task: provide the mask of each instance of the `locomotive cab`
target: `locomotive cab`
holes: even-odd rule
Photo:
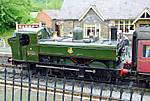
[[[138,29],[134,32],[133,37],[132,53],[132,64],[138,73],[145,73],[150,75],[150,27],[142,27]]]
[[[44,37],[45,39],[46,35],[42,35],[44,34],[42,33],[44,29],[42,28],[23,28],[25,29],[21,29],[16,32],[16,36],[9,39],[8,40],[9,44],[11,47],[12,53],[13,63],[19,62],[20,63],[27,61],[33,60],[31,61],[33,62],[38,62],[38,53],[37,55],[38,51],[37,42],[39,38]]]

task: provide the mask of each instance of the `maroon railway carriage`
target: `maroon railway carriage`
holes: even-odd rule
[[[137,64],[137,72],[142,73],[150,73],[150,41],[146,40],[139,40],[138,43],[138,50],[137,55],[138,53],[137,61],[138,59]]]
[[[132,49],[132,61],[133,62],[124,64],[124,68],[120,71],[121,75],[132,74],[136,75],[138,77],[144,77],[143,79],[149,82],[150,80],[150,27],[141,27],[137,29],[133,34]]]

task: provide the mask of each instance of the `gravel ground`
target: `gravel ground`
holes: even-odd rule
[[[6,53],[10,53],[11,52],[11,48],[9,47],[0,47],[0,52]]]

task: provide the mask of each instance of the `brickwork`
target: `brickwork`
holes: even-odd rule
[[[51,28],[52,28],[52,24],[53,22],[51,18],[51,17],[48,16],[45,12],[41,11],[36,18],[37,23],[38,22],[41,22],[46,24],[46,27]]]

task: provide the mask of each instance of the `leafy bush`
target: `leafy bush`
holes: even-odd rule
[[[32,5],[31,3],[32,7],[32,11],[38,11],[44,9],[60,9],[63,2],[63,0],[32,0]]]
[[[22,22],[25,23],[30,21],[31,20],[30,17],[31,1],[29,0],[0,0],[0,9],[1,7],[0,14],[0,33],[4,33],[11,28],[15,28],[15,22],[22,23]]]

